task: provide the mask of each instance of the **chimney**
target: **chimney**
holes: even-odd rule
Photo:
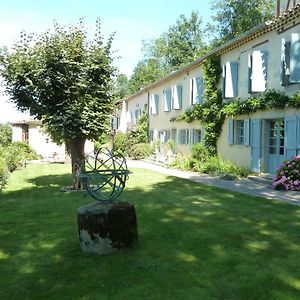
[[[300,3],[300,0],[276,0],[276,15],[277,17],[285,13],[289,10],[296,6],[296,5]]]

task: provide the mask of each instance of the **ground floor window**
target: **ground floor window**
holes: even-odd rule
[[[235,140],[236,138],[235,143],[239,145],[245,144],[244,143],[244,120],[237,120],[235,123],[236,126],[235,127],[236,134],[235,135]]]
[[[189,130],[187,129],[181,129],[180,131],[179,129],[178,139],[178,143],[181,144],[188,144],[189,138]]]

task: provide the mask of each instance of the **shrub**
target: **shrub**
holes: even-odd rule
[[[130,145],[128,137],[128,135],[122,132],[118,131],[115,135],[114,142],[114,147],[116,151],[117,151],[124,156],[128,156],[129,148],[130,150]]]
[[[299,191],[300,189],[300,156],[294,156],[292,159],[284,161],[276,170],[276,175],[273,180],[273,187],[278,190],[288,190]]]
[[[220,176],[222,179],[231,180],[235,179],[239,177],[245,177],[249,175],[250,171],[245,168],[237,166],[228,161],[224,161],[216,156],[210,156],[207,150],[204,146],[200,145],[195,145],[192,149],[192,155],[188,156],[177,155],[175,161],[170,166],[176,167],[183,170],[192,170],[198,172]]]
[[[202,162],[208,159],[209,155],[209,153],[206,147],[202,144],[196,144],[192,146],[192,150],[191,152],[192,158],[198,161]]]
[[[7,123],[5,124],[0,124],[0,145],[5,146],[11,143],[12,139],[12,126]]]
[[[146,143],[138,143],[140,144],[133,145],[131,148],[130,152],[130,156],[134,158],[135,159],[141,159],[146,157],[152,154],[153,153],[151,145]]]
[[[1,151],[9,171],[12,172],[24,164],[25,161],[34,160],[32,159],[37,159],[38,157],[36,153],[27,143],[21,142],[14,142],[10,144],[4,149],[3,147]]]
[[[184,170],[193,170],[194,168],[195,161],[190,157],[192,156],[185,156],[180,153],[179,152],[176,156],[175,160],[172,162],[170,166],[173,167]]]
[[[9,175],[9,171],[7,167],[7,165],[3,157],[1,156],[0,157],[0,191],[2,190],[4,186]],[[0,153],[1,154],[1,150]]]

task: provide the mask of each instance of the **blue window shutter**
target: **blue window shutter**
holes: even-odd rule
[[[168,89],[167,92],[167,101],[168,111],[172,110],[171,109],[172,101],[172,94],[171,89]]]
[[[171,110],[171,97],[172,99],[171,90],[169,89],[167,90],[166,90],[162,93],[164,93],[164,111],[167,112]]]
[[[233,93],[233,97],[237,97],[238,91],[238,66],[239,66],[237,62],[233,62],[229,63],[231,64],[232,77]]]
[[[229,145],[233,145],[234,143],[234,122],[233,120],[229,120],[228,125],[228,143]]]
[[[262,133],[261,126],[261,119],[252,119],[251,122],[251,127],[250,131],[251,137],[250,141],[251,147],[251,170],[255,172],[260,172],[261,164],[261,137]]]
[[[166,144],[169,139],[169,132],[167,129],[165,132],[165,140]]]
[[[287,44],[285,39],[283,38],[282,37],[281,52],[281,80],[280,82],[282,86],[286,86],[287,84],[287,79],[286,72],[287,67],[286,58],[287,60],[286,53],[286,46]]]
[[[154,95],[154,100],[155,104],[154,102],[155,107],[155,111],[154,114],[158,114],[159,110],[159,95]]]
[[[297,118],[297,149],[300,149],[300,115],[298,115]]]
[[[249,54],[248,57],[248,93],[252,93],[252,55]]]
[[[264,50],[262,51],[261,52],[262,58],[263,72],[265,83],[265,89],[267,88],[268,72],[268,51]]]
[[[291,38],[290,60],[290,82],[293,83],[299,83],[300,81],[300,33],[292,33]]]
[[[245,119],[244,122],[244,144],[245,146],[249,146],[250,144],[250,128],[249,123],[250,125],[250,121],[249,119]]]
[[[222,98],[225,98],[225,91],[226,93],[225,89],[225,85],[226,73],[226,65],[224,64],[222,68]]]
[[[196,80],[197,91],[196,102],[198,104],[202,103],[203,99],[203,78],[201,77],[197,77]]]
[[[193,105],[194,103],[193,97],[194,95],[194,90],[193,92],[194,88],[194,80],[192,77],[190,80],[190,105]]]
[[[187,128],[185,131],[185,144],[188,144],[189,142],[189,131]]]
[[[190,140],[190,144],[193,145],[195,143],[194,140],[194,129],[190,129],[189,140]]]
[[[182,86],[180,85],[177,86],[178,99],[179,105],[179,109],[182,109]]]
[[[205,130],[202,126],[201,131],[201,141],[199,142],[204,143],[205,134],[206,134]]]
[[[296,155],[297,145],[297,138],[296,140],[297,134],[297,116],[289,116],[285,118],[285,157],[286,159],[290,159],[291,157]]]

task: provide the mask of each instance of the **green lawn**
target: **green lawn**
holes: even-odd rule
[[[247,196],[144,170],[133,170],[121,199],[134,203],[137,211],[139,234],[139,242],[136,248],[105,256],[86,255],[80,251],[77,230],[77,210],[80,206],[95,201],[88,197],[83,197],[83,193],[59,193],[59,187],[70,183],[69,167],[57,164],[50,165],[31,165],[12,174],[9,184],[0,197],[0,299],[155,299],[237,299],[241,300],[258,299],[300,299],[300,207],[269,200]]]

